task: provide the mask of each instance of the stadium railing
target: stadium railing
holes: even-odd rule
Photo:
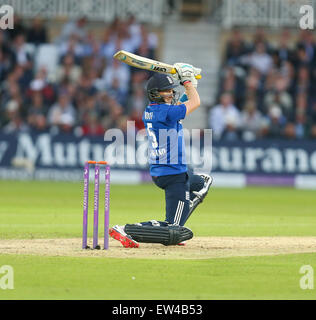
[[[166,0],[81,0],[6,0],[0,0],[0,5],[11,5],[17,14],[24,18],[32,18],[38,16],[48,19],[53,19],[65,17],[69,19],[74,19],[83,15],[91,21],[99,21],[110,22],[116,17],[125,18],[130,15],[134,15],[140,22],[147,22],[156,25],[162,24],[164,7],[166,4]]]
[[[218,13],[222,18],[222,25],[226,28],[230,28],[234,26],[255,26],[278,27],[297,27],[299,24],[299,20],[302,15],[300,13],[300,7],[304,5],[311,5],[314,9],[316,5],[316,0],[272,0],[223,0],[223,4]]]

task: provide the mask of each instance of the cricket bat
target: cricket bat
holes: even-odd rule
[[[150,59],[128,52],[128,51],[121,50],[116,53],[112,56],[116,59],[131,66],[151,71],[163,73],[168,74],[176,74],[177,72],[173,65],[168,64]],[[201,79],[202,77],[200,73],[201,73],[201,69],[199,68],[194,68],[194,72],[196,80],[197,79]]]

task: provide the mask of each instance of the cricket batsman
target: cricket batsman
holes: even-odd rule
[[[151,220],[151,221],[133,224],[127,224],[123,226],[116,225],[109,230],[110,236],[121,242],[124,247],[139,247],[139,243],[160,243],[164,245],[184,245],[186,240],[193,238],[193,232],[184,225],[192,213],[203,200],[207,194],[212,183],[212,177],[208,175],[195,175],[189,172],[185,160],[185,145],[181,120],[194,111],[200,106],[200,98],[196,89],[197,83],[192,65],[177,62],[174,66],[178,72],[175,76],[157,73],[148,80],[147,87],[147,93],[150,103],[146,108],[142,117],[147,133],[149,145],[149,156],[150,172],[153,181],[157,186],[165,191],[165,199],[166,209],[164,221]],[[178,102],[178,94],[174,89],[179,85],[174,82],[178,79],[185,89],[185,93]]]

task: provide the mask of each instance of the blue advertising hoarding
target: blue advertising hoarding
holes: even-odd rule
[[[129,173],[130,177],[138,170],[138,178],[130,178],[135,182],[148,180],[147,170],[148,168],[146,148],[146,143],[136,143],[134,147],[123,143],[121,150],[113,147],[113,143],[104,141],[103,137],[77,137],[71,134],[67,135],[53,135],[49,133],[36,134],[24,133],[11,135],[0,134],[0,179],[29,179],[77,180],[81,179],[83,162],[87,160],[108,160],[114,170],[123,170]],[[316,141],[288,140],[259,140],[252,142],[212,142],[212,173],[225,178],[225,174],[236,175],[242,175],[247,184],[264,184],[274,180],[278,184],[291,185],[295,184],[295,177],[300,176],[313,182],[316,177]],[[191,153],[203,153],[203,142],[200,150],[191,150]]]

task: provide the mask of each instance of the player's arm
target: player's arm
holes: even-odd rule
[[[186,110],[186,115],[190,114],[200,106],[200,98],[198,93],[196,89],[191,81],[185,81],[183,84],[185,89],[188,100],[184,103],[186,107],[187,111]]]
[[[192,65],[181,63],[177,63],[174,65],[177,71],[180,81],[180,83],[184,86],[186,95],[188,100],[184,103],[186,107],[186,115],[189,114],[195,110],[200,106],[200,98],[198,93],[196,89],[197,85],[197,81],[195,78],[193,67]]]

